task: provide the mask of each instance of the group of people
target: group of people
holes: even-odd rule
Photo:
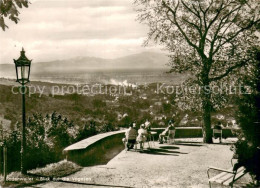
[[[147,141],[148,137],[150,134],[150,123],[141,124],[139,129],[137,131],[136,123],[132,123],[127,131],[126,130],[125,136],[126,136],[123,140],[124,143],[126,144],[127,150],[132,149],[133,149],[137,142],[138,143],[140,144],[140,149],[143,150],[143,146],[145,141]]]
[[[123,141],[127,149],[128,150],[132,149],[138,145],[136,144],[140,144],[140,149],[143,150],[144,144],[144,143],[150,139],[151,139],[151,124],[148,120],[143,124],[141,124],[139,129],[137,131],[137,128],[136,123],[132,123],[129,128],[126,132]],[[161,134],[159,134],[159,144],[167,143],[169,138],[170,139],[174,139],[175,135],[175,131],[174,120],[170,120],[167,127],[165,128]],[[213,135],[214,139],[219,138],[221,144],[222,138],[222,126],[221,122],[219,122],[214,126],[213,131]]]
[[[137,131],[137,128],[136,123],[131,123],[129,129],[128,128],[125,134],[125,138],[123,140],[124,144],[126,144],[126,146],[127,150],[134,149],[132,148],[137,147],[138,142],[140,145],[140,149],[143,150],[144,144],[147,140],[151,138],[151,132],[150,123],[148,120],[143,124],[141,124],[139,129]],[[172,133],[175,129],[173,120],[170,120],[168,126],[160,135],[159,133],[159,143],[161,144],[168,141],[167,140],[167,139]]]

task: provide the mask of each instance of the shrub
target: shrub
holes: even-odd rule
[[[249,86],[251,86],[252,93],[250,95],[244,94],[239,100],[239,111],[237,115],[237,119],[239,124],[241,128],[241,132],[238,136],[238,140],[234,147],[235,153],[238,157],[238,162],[235,168],[237,168],[240,166],[244,166],[249,173],[253,175],[258,185],[259,184],[260,178],[260,118],[260,50],[257,53],[257,62],[255,66],[251,68],[251,72],[244,79],[244,83]]]
[[[89,121],[91,122],[88,124],[86,123],[83,128],[82,127],[79,131],[79,135],[78,133],[77,138],[76,140],[79,141],[83,139],[85,139],[89,137],[97,134],[98,132],[96,125],[97,124],[93,121]]]
[[[31,162],[27,164],[28,169],[30,169],[43,166],[49,163],[56,162],[63,158],[62,154],[62,150],[67,146],[73,143],[78,133],[74,126],[73,122],[71,122],[54,112],[49,116],[48,114],[44,117],[40,114],[35,114],[31,117],[30,117],[26,127],[27,135],[27,155],[26,159]]]
[[[20,129],[20,125],[18,124],[16,124],[14,129],[10,134],[6,134],[3,141],[7,148],[7,160],[8,158],[7,171],[10,172],[15,171],[20,169],[20,156],[21,144],[20,139],[21,141],[21,135],[20,131],[17,131]],[[1,149],[1,155],[2,157],[3,156],[2,151],[2,147]],[[1,157],[2,162],[3,162],[3,158]],[[2,168],[2,164],[1,167]],[[4,169],[0,169],[2,170]],[[4,171],[0,171],[2,172]]]
[[[104,133],[106,132],[115,131],[116,130],[114,126],[109,122],[107,123],[105,123],[101,125],[101,130],[100,131]]]

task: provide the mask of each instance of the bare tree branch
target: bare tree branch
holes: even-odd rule
[[[202,32],[200,28],[195,24],[189,21],[184,18],[182,18],[182,20],[195,28],[196,28],[196,29],[199,33],[200,37],[202,37]]]
[[[227,69],[225,73],[216,77],[213,78],[209,78],[210,82],[219,80],[227,76],[228,74],[229,76],[229,73],[236,69],[244,66],[245,65],[246,65],[249,60],[244,60],[246,61],[242,61],[242,62],[231,67]]]
[[[193,48],[198,49],[198,48],[195,44],[194,45],[185,33],[179,24],[176,17],[176,12],[179,5],[179,1],[178,4],[176,6],[175,10],[174,10],[166,4],[164,0],[162,0],[163,4],[163,6],[167,8],[172,14],[174,19],[174,22],[173,23],[177,26],[179,30],[186,40],[190,46],[195,47]],[[167,15],[168,17],[168,13],[166,13]]]
[[[194,12],[190,7],[187,7],[189,6],[182,1],[184,0],[181,0],[181,2],[185,8],[195,15],[196,17],[201,18],[199,12],[198,11]],[[164,1],[164,3],[165,3],[165,2]]]
[[[174,22],[173,22],[177,27],[187,42],[190,46],[197,50],[197,52],[201,54],[202,57],[207,58],[207,57],[201,49],[193,43],[191,41],[184,31],[181,27],[177,20],[176,13],[177,10],[179,5],[179,0],[178,3],[175,8],[175,10],[174,10],[166,4],[164,0],[162,0],[162,5],[170,11],[168,12],[171,12],[173,16],[174,20]],[[167,15],[168,17],[168,13],[166,13]]]
[[[246,30],[249,29],[260,22],[260,19],[259,19],[255,21],[251,21],[247,26],[242,28],[239,30],[232,36],[227,39],[222,43],[218,45],[218,46],[212,54],[213,54],[213,55],[217,53],[219,49],[227,43],[234,39],[236,37],[241,33]]]
[[[217,13],[211,21],[209,21],[209,26],[208,24],[207,30],[211,29],[210,28],[217,19],[220,14],[223,9],[224,11],[223,7],[223,3],[224,5],[223,0],[220,6],[217,10]],[[206,14],[204,14],[204,19],[206,16]]]

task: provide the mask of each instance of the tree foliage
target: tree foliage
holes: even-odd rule
[[[255,176],[255,178],[259,184],[260,178],[260,51],[259,49],[255,56],[258,62],[251,67],[250,73],[245,76],[243,80],[251,89],[251,94],[246,94],[238,99],[239,106],[239,110],[237,114],[237,119],[242,131],[239,135],[239,139],[235,145],[235,153],[238,157],[238,162],[237,167],[241,166],[245,166],[248,172]]]
[[[7,159],[8,157],[7,166],[7,171],[9,172],[19,170],[20,164],[20,157],[19,152],[20,154],[21,138],[21,134],[19,130],[20,128],[19,124],[16,124],[14,129],[11,131],[6,132],[2,129],[0,133],[0,152],[1,158],[0,156],[0,161],[3,165],[3,148],[5,145],[7,148]],[[2,164],[0,167],[1,172],[3,172],[3,166]],[[1,122],[0,124],[1,126]]]
[[[37,167],[41,167],[47,164],[56,162],[60,160],[64,159],[63,149],[71,144],[94,135],[101,133],[113,131],[118,130],[116,126],[107,120],[104,122],[97,122],[93,120],[90,120],[82,127],[79,126],[65,117],[55,112],[45,115],[38,113],[34,114],[30,116],[26,125],[26,160],[27,160],[26,164],[28,169],[32,169]],[[8,150],[8,172],[19,170],[20,164],[20,155],[19,155],[21,148],[21,128],[18,122],[9,133],[0,130],[0,155],[2,150],[1,146],[6,145]],[[0,162],[4,159],[0,158]],[[1,121],[0,123],[0,129],[1,127]]]
[[[35,161],[29,164],[28,168],[35,168],[35,164],[36,165],[42,166],[51,162],[55,162],[60,160],[63,158],[62,154],[62,150],[69,145],[73,143],[77,136],[78,132],[75,132],[75,130],[73,122],[69,121],[65,118],[55,112],[50,115],[43,116],[40,114],[35,114],[31,117],[30,117],[26,127],[27,129],[27,147],[28,145],[27,151],[28,155],[27,157],[28,161]]]
[[[20,9],[24,7],[28,8],[29,1],[27,0],[0,0],[0,26],[4,32],[6,28],[8,28],[7,24],[6,26],[6,20],[4,20],[8,17],[9,19],[17,24],[19,20],[18,15],[19,17],[19,13],[18,9],[20,8]]]
[[[210,114],[214,107],[214,103],[218,103],[222,96],[216,96],[212,95],[212,86],[233,73],[240,68],[246,65],[251,64],[253,60],[250,56],[251,46],[257,45],[257,39],[255,32],[259,23],[259,3],[255,0],[219,0],[215,1],[211,0],[196,0],[192,1],[178,0],[136,0],[135,2],[138,8],[139,16],[139,20],[149,26],[149,31],[146,45],[151,39],[163,45],[170,53],[170,60],[171,72],[183,72],[190,71],[194,75],[188,83],[201,87],[200,93],[195,93],[198,95],[192,99],[199,99],[199,103],[194,104],[200,106],[203,114],[204,126],[203,133],[205,142],[212,142],[211,121]]]
[[[98,132],[96,124],[94,121],[92,121],[88,124],[86,123],[83,128],[80,129],[79,134],[77,137],[78,142],[79,141],[85,139],[89,137],[97,134]]]

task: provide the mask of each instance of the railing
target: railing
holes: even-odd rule
[[[176,131],[175,138],[198,138],[203,136],[202,131],[202,127],[175,127]],[[231,137],[235,137],[235,136],[232,131],[234,129],[230,128],[223,128],[222,131],[222,137],[224,138]],[[164,130],[166,129],[164,128],[152,128],[152,131],[156,131],[158,133],[156,139],[160,133]],[[213,132],[213,129],[212,130]]]

